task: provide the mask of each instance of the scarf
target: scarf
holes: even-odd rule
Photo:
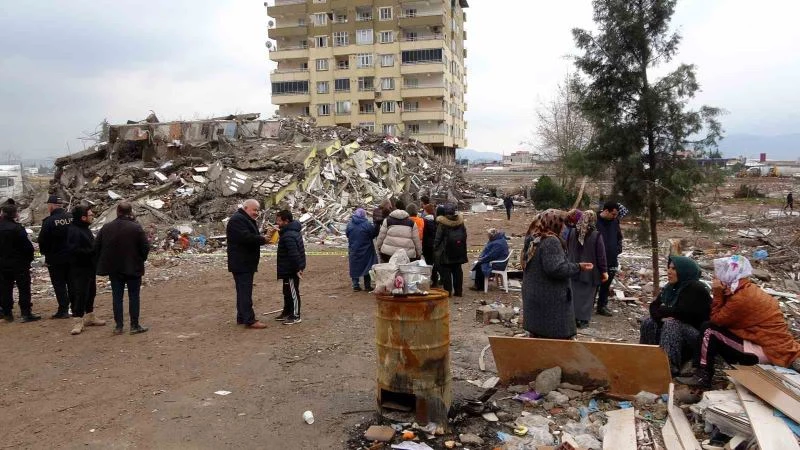
[[[588,210],[583,213],[576,226],[578,234],[578,241],[582,247],[586,237],[596,228],[597,216],[595,212],[591,210]]]
[[[740,280],[751,276],[753,272],[752,267],[748,259],[740,255],[734,255],[730,257],[715,259],[714,262],[715,275],[725,287],[729,289],[731,293],[735,292],[739,285]]]
[[[661,292],[661,296],[662,304],[667,307],[674,307],[678,300],[681,292],[689,283],[700,280],[701,270],[698,264],[690,258],[681,256],[670,256],[668,264],[672,264],[676,271],[678,279],[676,283],[672,284],[667,284]]]
[[[557,209],[549,209],[536,216],[528,229],[532,232],[526,239],[526,246],[525,257],[523,261],[523,270],[528,263],[532,260],[535,255],[536,249],[541,240],[550,236],[556,236],[561,242],[560,234],[565,222],[567,219],[567,213]]]

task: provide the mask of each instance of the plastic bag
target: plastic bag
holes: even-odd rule
[[[386,264],[377,264],[372,267],[373,276],[372,277],[375,282],[375,287],[374,294],[389,294],[394,288],[395,277],[396,277],[398,271],[397,266],[388,263]]]
[[[411,262],[405,250],[399,249],[390,257],[389,263],[397,267],[401,265],[408,264]]]

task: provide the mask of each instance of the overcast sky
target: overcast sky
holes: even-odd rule
[[[273,67],[265,48],[267,16],[261,0],[165,0],[155,3],[125,0],[30,0],[5,3],[0,21],[0,42],[4,43],[0,63],[0,157],[11,152],[26,158],[55,157],[84,148],[78,137],[93,131],[104,117],[113,123],[142,119],[153,109],[161,120],[201,118],[231,113],[260,112],[269,117],[277,108],[270,104],[268,74]],[[684,36],[677,61],[696,64],[702,89],[697,102],[722,107],[730,113],[722,119],[727,133],[784,134],[800,132],[800,89],[796,88],[800,73],[800,29],[795,23],[800,14],[800,2],[793,0],[680,0],[672,23]],[[569,56],[575,53],[571,32],[572,27],[592,27],[590,0],[471,0],[467,15],[468,45],[468,148],[509,153],[531,138],[536,105],[547,99],[572,66]]]

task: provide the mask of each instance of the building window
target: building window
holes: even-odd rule
[[[346,32],[333,32],[333,45],[336,47],[346,46],[349,45],[349,34]]]
[[[334,19],[335,23],[347,23],[347,15],[343,14],[335,14]]]
[[[345,70],[349,69],[349,59],[337,59],[336,61],[337,69],[341,70]]]
[[[404,16],[407,17],[412,18],[417,16],[417,9],[413,8],[408,8],[404,10]]]
[[[373,54],[369,53],[363,53],[361,54],[357,54],[356,57],[357,64],[357,68],[367,68],[373,66]]]
[[[384,124],[383,127],[383,134],[390,135],[395,135],[396,125],[397,124]]]
[[[366,45],[373,44],[373,40],[374,36],[373,29],[361,29],[356,31],[356,45]]]
[[[374,132],[375,126],[374,122],[362,122],[357,125],[369,131],[370,132]]]
[[[404,106],[403,110],[407,112],[414,112],[418,110],[419,108],[419,102],[412,102],[406,101],[405,103],[404,101]]]
[[[317,93],[320,94],[325,94],[329,93],[329,82],[327,81],[321,81],[317,82]]]
[[[328,47],[328,37],[326,36],[316,36],[315,39],[315,44],[317,48],[324,48]]]
[[[327,71],[328,69],[328,60],[326,59],[316,59],[316,70],[319,71]]]
[[[381,66],[384,67],[390,67],[394,65],[394,55],[392,54],[389,54],[385,55],[381,55]]]
[[[374,77],[358,77],[358,87],[359,91],[374,91]]]
[[[394,35],[393,31],[380,31],[379,34],[379,42],[382,43],[390,43],[394,42]]]
[[[382,104],[382,112],[387,113],[392,113],[396,112],[396,103],[397,102],[389,100],[391,101],[384,101]]]
[[[380,7],[379,10],[379,20],[384,21],[393,19],[392,18],[392,11],[393,11],[392,7]]]
[[[402,51],[402,63],[405,64],[424,63],[429,62],[443,62],[443,50],[440,48],[436,49],[430,49],[414,50]]]
[[[319,104],[318,107],[318,115],[321,116],[329,116],[330,114],[330,104]]]
[[[395,79],[393,78],[382,78],[381,81],[381,89],[384,90],[394,90],[395,88]]]
[[[404,87],[409,88],[418,88],[419,86],[419,79],[415,78],[407,78],[404,83]]]
[[[335,113],[338,114],[350,114],[351,110],[351,105],[350,101],[337,101],[335,105]]]
[[[359,113],[362,114],[374,114],[375,110],[374,103],[371,101],[363,101],[359,102]]]
[[[418,124],[408,124],[407,123],[406,128],[407,133],[412,134],[419,134],[420,132],[420,125]]]
[[[416,32],[405,32],[405,40],[408,41],[416,41],[418,38],[418,33]]]
[[[350,90],[350,80],[349,78],[346,78],[342,79],[335,79],[334,82],[335,92],[349,92]]]
[[[285,82],[272,82],[272,95],[279,95],[302,94],[308,94],[309,90],[309,85],[308,81],[289,81]]]
[[[327,0],[313,0],[313,3],[318,4],[322,4],[326,3]]]
[[[328,17],[326,13],[319,13],[315,14],[312,14],[311,17],[312,24],[315,26],[323,26],[327,24],[327,17]]]

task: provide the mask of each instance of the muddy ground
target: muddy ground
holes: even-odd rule
[[[374,330],[375,300],[371,294],[351,292],[346,257],[340,249],[337,254],[311,256],[301,287],[303,323],[287,327],[262,314],[282,307],[281,286],[275,279],[275,257],[263,256],[255,287],[255,312],[269,324],[266,330],[249,330],[235,325],[234,281],[226,271],[224,255],[185,255],[167,265],[155,255],[160,267],[148,266],[148,282],[142,293],[142,323],[152,328],[147,334],[111,336],[112,325],[91,328],[78,336],[70,336],[71,320],[44,320],[29,324],[0,324],[0,340],[4,347],[0,372],[0,422],[3,432],[0,448],[195,448],[342,449],[358,425],[374,420],[376,357]],[[517,330],[500,325],[483,326],[474,322],[475,310],[482,300],[521,306],[519,293],[504,293],[495,289],[486,294],[465,290],[465,297],[451,300],[451,347],[455,397],[469,389],[466,380],[485,379],[493,375],[494,366],[489,352],[487,373],[478,370],[478,355],[491,335],[512,335]],[[613,301],[614,318],[596,317],[578,338],[634,342],[638,337],[636,318],[644,306]],[[502,226],[509,235],[522,235],[532,217],[528,211],[517,212],[510,223],[497,211],[467,217],[471,248],[478,252],[485,241],[483,229]],[[47,279],[37,279],[34,311],[49,317],[55,310],[55,302],[47,288]],[[111,320],[110,292],[101,288],[95,309],[100,317]],[[307,410],[313,411],[316,422],[307,426],[300,416]],[[511,247],[519,249],[523,239],[514,236]],[[214,393],[222,390],[232,392],[225,397]]]

